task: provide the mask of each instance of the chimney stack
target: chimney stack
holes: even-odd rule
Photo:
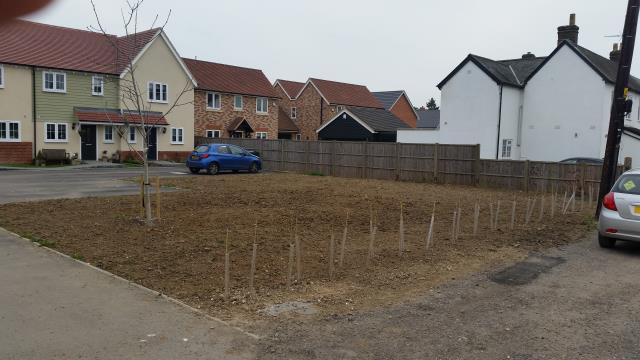
[[[617,43],[614,43],[613,46],[613,50],[610,52],[609,57],[611,61],[618,63],[620,59],[621,53],[621,47],[620,49]]]
[[[559,46],[562,41],[567,40],[572,42],[577,45],[578,41],[579,28],[576,24],[576,18],[575,14],[570,14],[570,18],[569,25],[566,25],[558,27],[558,41],[557,43]]]
[[[535,54],[530,53],[532,52],[527,52],[527,53],[522,55],[522,59],[534,59],[536,58]]]

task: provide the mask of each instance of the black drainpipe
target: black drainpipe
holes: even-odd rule
[[[36,68],[32,67],[32,96],[33,130],[33,154],[34,160],[37,156],[37,126],[36,121],[37,117],[36,108],[36,88],[35,69]]]
[[[500,87],[499,96],[499,105],[498,124],[497,137],[496,156],[496,160],[499,159],[500,142],[500,138],[501,118],[502,101],[503,95],[503,86],[501,83]]]

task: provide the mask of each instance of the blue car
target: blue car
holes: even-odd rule
[[[196,174],[203,170],[212,175],[222,171],[230,170],[236,172],[241,170],[245,170],[255,174],[260,171],[262,167],[261,159],[257,156],[238,146],[227,144],[208,144],[197,146],[186,161],[186,166],[190,169],[191,173]]]

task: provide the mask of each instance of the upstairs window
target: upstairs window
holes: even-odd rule
[[[52,92],[66,92],[66,74],[61,72],[53,72],[47,71],[43,73],[43,91]]]
[[[264,97],[259,97],[257,98],[256,99],[256,113],[265,114],[269,113],[268,112],[268,99]]]
[[[296,107],[292,107],[291,110],[291,116],[289,116],[293,119],[296,119],[297,117],[297,109]]]
[[[0,64],[0,88],[4,88],[5,82],[4,68],[3,65]]]
[[[503,139],[502,146],[502,158],[511,158],[512,142],[514,141],[511,139]]]
[[[16,142],[20,141],[20,121],[0,121],[0,142],[10,142],[14,141]]]
[[[211,138],[220,138],[221,132],[220,130],[206,130],[206,137]]]
[[[148,82],[148,98],[149,102],[168,103],[168,85],[163,83],[155,82]]]
[[[104,80],[103,76],[95,75],[92,78],[92,95],[97,96],[103,96],[104,94]]]
[[[235,95],[234,98],[234,109],[237,110],[242,110],[243,106],[243,96],[239,95]]]
[[[221,109],[221,95],[222,94],[209,92],[208,94],[207,92],[207,107],[208,109],[219,110]]]

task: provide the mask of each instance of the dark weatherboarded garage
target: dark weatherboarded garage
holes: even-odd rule
[[[404,128],[410,128],[407,124],[385,109],[361,108],[350,107],[340,112],[316,131],[320,140],[357,141],[386,142],[396,142],[397,129]]]

